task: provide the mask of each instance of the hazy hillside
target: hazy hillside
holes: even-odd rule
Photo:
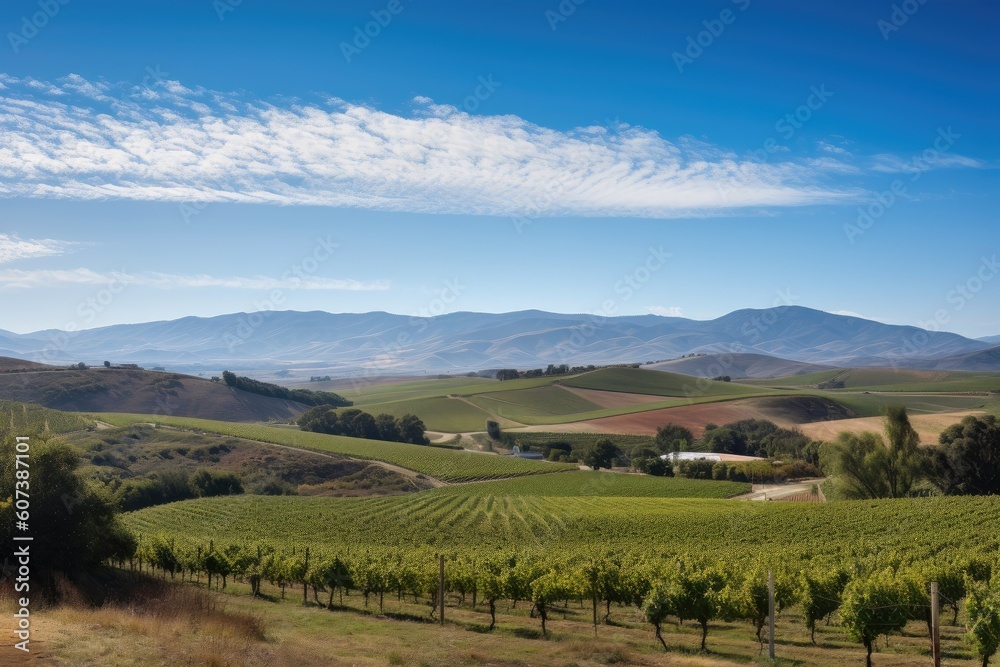
[[[692,353],[761,354],[808,363],[847,366],[885,366],[900,362],[932,365],[935,360],[984,350],[990,345],[954,334],[886,324],[799,307],[782,307],[763,310],[739,310],[709,322],[651,315],[608,318],[530,311],[497,314],[458,312],[424,319],[378,312],[355,314],[286,311],[250,316],[240,313],[207,318],[188,317],[177,320],[113,326],[65,334],[52,331],[0,336],[0,350],[11,348],[13,356],[63,363],[113,361],[166,366],[173,369],[272,368],[326,369],[340,374],[463,371],[502,367],[530,368],[550,364],[609,364],[673,358]]]
[[[170,373],[134,370],[95,368],[80,370],[55,369],[43,366],[44,370],[17,372],[0,372],[0,399],[39,404],[51,408],[70,411],[103,411],[196,417],[234,421],[285,420],[301,414],[307,407],[294,402],[265,397],[233,389],[222,384],[195,377]]]
[[[936,362],[932,367],[933,369],[948,370],[958,370],[987,371],[1000,370],[1000,345],[980,351],[946,357]]]
[[[709,378],[726,375],[736,378],[764,378],[783,377],[832,370],[829,366],[794,361],[766,355],[750,353],[738,353],[736,354],[711,354],[702,356],[690,357],[648,365],[643,368],[699,377]]]

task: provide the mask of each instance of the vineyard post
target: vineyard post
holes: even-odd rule
[[[930,585],[931,609],[931,619],[932,631],[931,635],[933,663],[934,667],[940,667],[941,662],[940,651],[940,636],[938,590],[938,582],[932,581]]]
[[[773,571],[769,569],[768,576],[768,592],[769,614],[769,657],[772,662],[775,660],[775,587]]]
[[[443,627],[445,620],[445,558],[442,553],[439,557],[439,596],[440,618],[440,623]]]

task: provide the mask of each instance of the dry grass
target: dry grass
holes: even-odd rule
[[[0,665],[51,665],[59,667],[366,667],[393,665],[412,667],[598,667],[606,665],[701,667],[765,664],[749,624],[713,622],[709,635],[710,654],[698,651],[699,632],[695,624],[668,624],[663,631],[671,652],[664,654],[634,607],[613,609],[614,625],[600,625],[596,639],[586,610],[575,606],[552,613],[549,639],[539,639],[538,619],[532,619],[522,604],[512,611],[501,604],[499,626],[494,633],[483,632],[488,615],[483,608],[449,608],[447,626],[403,620],[427,617],[427,605],[387,600],[387,617],[365,609],[357,594],[344,600],[352,609],[331,612],[291,599],[253,600],[243,584],[231,584],[234,594],[211,593],[191,585],[169,585],[148,581],[130,588],[128,597],[94,608],[75,600],[38,612],[34,619],[33,654],[11,658],[9,647],[0,645]],[[795,609],[778,617],[778,664],[829,667],[863,664],[862,647],[849,641],[841,628],[822,626],[817,629],[818,645],[813,646]],[[928,664],[925,629],[914,622],[903,636],[893,636],[889,650],[882,641],[874,663],[880,667]],[[943,633],[947,665],[975,665],[961,642],[961,628],[946,626]],[[9,596],[0,599],[0,613],[6,613],[12,602]]]
[[[798,427],[805,435],[815,440],[834,441],[839,433],[845,431],[856,433],[864,431],[883,433],[883,417],[864,417],[860,418],[803,424]],[[978,410],[930,414],[909,414],[910,422],[918,434],[922,444],[936,444],[941,433],[950,426],[959,422],[967,415],[982,416],[985,412]]]

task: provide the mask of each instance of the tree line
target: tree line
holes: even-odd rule
[[[237,375],[227,370],[222,372],[222,380],[227,386],[251,393],[269,397],[293,401],[312,406],[325,405],[339,407],[353,406],[353,402],[333,392],[323,391],[314,391],[303,389],[291,389],[278,385],[255,380],[251,378]]]
[[[967,417],[941,432],[938,445],[921,447],[918,435],[911,425],[905,407],[888,407],[885,415],[883,432],[841,433],[835,442],[824,445],[820,453],[824,469],[833,474],[835,491],[841,498],[854,499],[895,498],[942,493],[946,495],[1000,495],[1000,422],[992,415]]]
[[[418,417],[409,413],[397,418],[385,413],[374,416],[359,409],[353,408],[339,412],[331,406],[318,406],[309,410],[300,417],[298,424],[301,430],[375,440],[425,445],[430,443],[425,435],[426,427]]]

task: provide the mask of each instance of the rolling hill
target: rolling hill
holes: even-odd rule
[[[795,361],[767,355],[752,353],[736,353],[732,354],[709,354],[644,365],[645,369],[664,371],[691,376],[709,378],[726,375],[735,378],[767,378],[784,377],[831,370],[828,366]]]
[[[492,368],[534,368],[552,363],[576,365],[629,363],[672,358],[694,353],[767,355],[805,363],[843,366],[930,365],[947,358],[961,365],[961,356],[987,350],[991,344],[953,334],[892,325],[795,306],[785,306],[763,310],[745,309],[708,321],[651,315],[610,317],[554,313],[532,310],[497,314],[461,312],[431,317],[412,317],[381,312],[332,314],[327,312],[267,311],[265,316],[237,313],[206,318],[190,317],[169,321],[117,325],[75,332],[41,331],[28,334],[0,333],[0,354],[64,363],[84,362],[98,364],[105,359],[181,369],[289,369],[300,378],[317,373],[360,376],[422,372],[460,372]],[[988,357],[971,363],[991,363]]]
[[[36,404],[59,410],[98,412],[123,412],[208,418],[236,421],[288,420],[302,414],[308,407],[295,402],[261,396],[230,388],[223,384],[196,377],[171,373],[110,368],[66,369],[38,364],[24,371],[0,373],[0,399]],[[5,360],[4,365],[11,365],[11,360]]]

